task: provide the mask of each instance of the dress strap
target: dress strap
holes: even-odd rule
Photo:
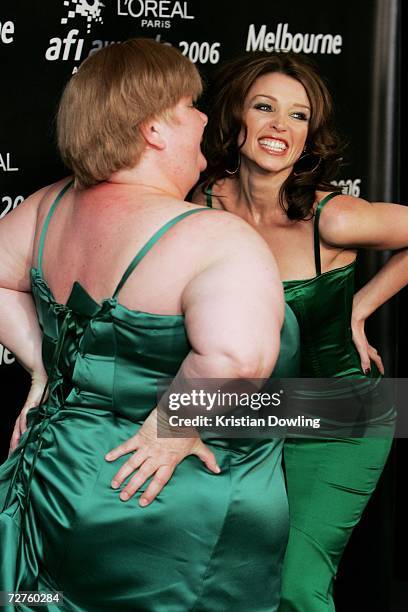
[[[196,213],[208,210],[205,206],[184,212],[169,221],[157,231],[153,235],[143,247],[139,251],[130,263],[122,277],[113,295],[115,299],[125,283],[136,267],[144,257],[161,237],[170,229],[180,221],[186,217]]]
[[[318,203],[315,214],[314,227],[314,251],[315,261],[316,275],[319,276],[321,275],[321,264],[320,245],[319,222],[321,212],[324,206],[333,198],[337,195],[339,195],[339,192],[332,192],[327,195]]]
[[[53,214],[58,204],[68,189],[73,185],[74,181],[71,180],[63,187],[56,197],[53,203],[50,208],[44,223],[41,233],[39,242],[39,246],[37,260],[37,267],[41,275],[42,273],[42,262],[45,240],[49,224],[51,220]]]
[[[207,207],[212,208],[213,208],[212,201],[212,185],[210,185],[205,192],[206,196],[206,203]]]

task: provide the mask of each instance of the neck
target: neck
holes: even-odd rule
[[[167,195],[174,198],[184,200],[188,192],[189,187],[183,185],[166,171],[166,165],[159,160],[152,160],[149,156],[143,155],[141,160],[134,167],[127,169],[123,169],[113,173],[107,182],[112,184],[133,186],[138,187],[147,194],[152,195]]]
[[[267,172],[261,171],[257,168],[250,168],[245,163],[241,165],[240,174],[240,178],[237,184],[239,206],[245,207],[253,223],[257,225],[261,225],[265,223],[281,221],[287,218],[280,201],[280,191],[284,182],[290,174],[290,169],[280,172]]]

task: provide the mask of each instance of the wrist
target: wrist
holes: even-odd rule
[[[176,418],[172,423],[171,417],[178,416],[177,413],[170,412],[167,407],[159,405],[157,409],[157,430],[160,437],[173,438],[199,438],[199,434],[196,428],[190,424],[189,420],[184,417],[180,419]]]
[[[361,298],[356,294],[353,299],[352,312],[351,318],[354,323],[362,323],[372,314],[373,310],[370,310],[369,305]]]
[[[43,384],[47,383],[48,377],[46,370],[42,367],[39,367],[30,371],[30,374],[32,383]]]

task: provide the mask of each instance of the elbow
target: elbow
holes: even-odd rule
[[[279,352],[279,343],[273,347],[269,347],[262,350],[255,350],[233,355],[227,357],[228,363],[227,367],[230,378],[249,379],[268,378],[271,374],[274,368]]]

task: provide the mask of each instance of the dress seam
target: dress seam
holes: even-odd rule
[[[210,568],[223,533],[225,525],[228,519],[230,512],[231,504],[232,488],[230,485],[230,492],[228,504],[228,508],[225,514],[222,525],[218,535],[217,540],[214,546],[209,559],[202,578],[202,586],[195,603],[189,612],[199,612],[197,607],[204,593],[205,587],[205,583],[210,573]],[[230,481],[231,479],[231,461],[228,464],[229,476]]]

